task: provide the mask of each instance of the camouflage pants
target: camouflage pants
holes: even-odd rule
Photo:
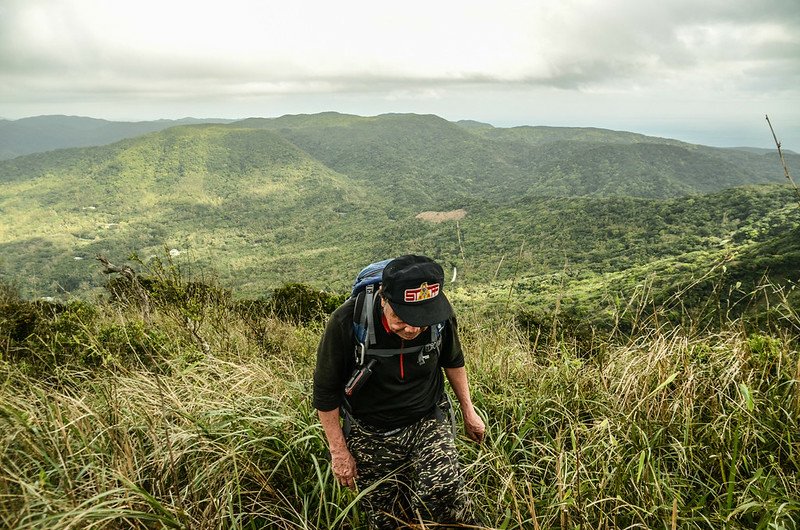
[[[383,530],[401,528],[405,521],[423,521],[455,524],[468,522],[468,508],[460,466],[449,419],[431,417],[389,434],[371,432],[356,423],[352,425],[347,438],[348,446],[357,463],[359,489],[372,488],[362,497],[362,506],[367,516],[370,528]]]

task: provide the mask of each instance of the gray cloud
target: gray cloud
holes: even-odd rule
[[[285,110],[309,110],[334,102],[357,114],[359,105],[372,112],[446,109],[467,119],[477,111],[534,120],[544,116],[548,97],[563,120],[582,119],[585,125],[615,124],[611,115],[649,115],[654,122],[697,110],[718,118],[713,106],[731,113],[763,114],[771,104],[783,110],[790,120],[800,120],[800,110],[788,110],[800,100],[800,3],[795,0],[756,2],[748,0],[574,1],[523,3],[501,0],[491,5],[469,0],[450,5],[413,0],[392,8],[346,0],[334,6],[304,1],[266,8],[270,3],[231,1],[215,11],[198,2],[139,2],[128,5],[87,0],[5,0],[0,6],[0,115],[15,117],[48,112],[62,104],[65,112],[136,112],[180,108],[181,113],[224,116],[235,110],[252,116],[265,108],[275,115]]]

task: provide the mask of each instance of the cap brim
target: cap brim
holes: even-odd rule
[[[390,304],[396,315],[408,325],[420,327],[430,326],[448,320],[453,314],[452,307],[443,292],[422,304],[418,303],[412,304],[405,304],[389,301]]]

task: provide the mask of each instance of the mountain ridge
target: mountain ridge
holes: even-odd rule
[[[180,125],[204,123],[228,123],[234,120],[185,118],[174,120],[163,119],[150,121],[130,122],[115,121],[79,116],[55,115],[43,115],[13,120],[0,120],[0,160],[9,159],[24,155],[60,149],[106,145],[125,139]]]
[[[760,155],[744,152],[734,152],[735,163],[727,162],[725,150],[631,133],[600,129],[525,127],[508,130],[464,127],[435,116],[407,114],[391,114],[365,118],[326,112],[322,117],[324,125],[313,127],[313,114],[247,120],[238,124],[275,130],[337,171],[359,178],[375,180],[388,187],[410,176],[422,177],[434,167],[438,173],[433,175],[453,194],[453,188],[465,187],[469,195],[476,193],[558,195],[602,194],[607,195],[674,196],[707,192],[742,184],[779,182],[777,155]],[[676,150],[673,158],[694,158],[693,167],[703,171],[703,175],[691,175],[688,179],[705,180],[704,184],[696,187],[690,182],[680,182],[682,175],[674,166],[667,178],[644,187],[622,186],[617,177],[617,186],[592,186],[588,184],[602,165],[625,164],[624,157],[634,149],[651,149],[633,170],[642,173],[656,163],[646,159],[651,154],[657,161],[659,152],[669,148]],[[503,179],[489,191],[480,184],[487,175],[503,174]],[[554,179],[585,188],[581,194],[566,188],[562,182],[552,184]],[[545,131],[562,136],[552,141],[537,140]],[[448,165],[433,165],[437,158],[448,161]],[[598,156],[586,157],[589,147]],[[566,172],[559,172],[563,165],[570,166]],[[600,136],[604,141],[585,140]],[[532,185],[528,186],[531,177],[537,177]],[[415,200],[425,199],[417,194]]]
[[[0,212],[11,221],[0,228],[0,273],[5,280],[27,282],[26,294],[84,293],[101,285],[103,278],[90,258],[99,253],[119,260],[134,253],[145,258],[172,249],[201,267],[218,271],[221,281],[247,295],[265,292],[282,281],[300,280],[321,288],[342,289],[352,277],[352,268],[382,257],[408,252],[425,253],[459,268],[459,276],[475,283],[507,278],[515,272],[508,265],[519,248],[524,248],[525,274],[549,274],[561,267],[565,257],[588,274],[627,270],[668,256],[717,249],[727,240],[738,246],[779,236],[792,227],[792,198],[775,156],[657,141],[612,141],[579,139],[583,133],[602,136],[602,131],[561,131],[572,138],[549,142],[519,141],[519,135],[541,135],[543,131],[517,130],[511,139],[484,139],[487,128],[462,126],[435,116],[394,114],[371,117],[327,113],[243,120],[227,124],[196,124],[171,127],[105,146],[65,149],[0,161]],[[422,212],[444,212],[461,209],[464,215],[436,224],[417,217]],[[765,218],[776,224],[775,233],[764,227]]]

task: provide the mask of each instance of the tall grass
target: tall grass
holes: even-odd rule
[[[321,323],[296,324],[236,310],[230,301],[213,300],[195,306],[190,326],[169,304],[151,304],[146,312],[137,307],[98,303],[92,311],[52,313],[25,338],[2,321],[3,360],[0,364],[0,527],[13,529],[142,528],[227,529],[285,528],[292,529],[362,528],[356,493],[340,488],[331,477],[323,435],[310,402],[314,353]],[[796,529],[800,520],[800,360],[797,337],[788,332],[752,332],[735,320],[712,332],[664,325],[657,318],[638,321],[635,334],[598,337],[589,350],[583,342],[570,340],[569,329],[543,335],[522,328],[505,315],[486,315],[461,307],[460,326],[475,403],[486,420],[489,435],[480,447],[459,438],[471,499],[483,528],[753,528]],[[785,314],[798,330],[797,314],[788,309]],[[88,348],[93,354],[75,357]],[[66,347],[72,356],[58,354]]]

